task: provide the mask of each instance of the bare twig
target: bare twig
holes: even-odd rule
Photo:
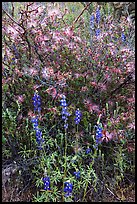
[[[22,26],[14,19],[2,8],[2,9],[5,13],[13,22],[19,26],[24,29],[23,26]]]
[[[10,66],[4,62],[2,62],[2,63],[10,69]]]
[[[12,15],[14,18],[14,2],[11,2],[12,6]]]
[[[87,9],[90,5],[92,2],[89,2],[89,5],[88,3],[79,15],[74,21],[72,25],[72,29],[74,26],[74,25],[79,19],[84,12],[86,9],[87,11]]]
[[[29,6],[31,6],[35,3],[33,2],[31,2],[27,4],[27,12],[29,10]]]
[[[129,75],[125,78],[124,82],[120,84],[120,85],[110,92],[109,96],[108,96],[101,102],[103,103],[107,102],[105,101],[111,98],[115,93],[126,85],[130,83],[132,83],[131,79],[132,81],[132,76],[133,72],[129,73]]]

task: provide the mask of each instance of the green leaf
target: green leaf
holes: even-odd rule
[[[6,143],[6,139],[3,135],[2,137],[2,143],[5,144]]]
[[[112,124],[109,119],[107,124],[110,128]]]
[[[9,85],[8,84],[4,84],[3,89],[4,93],[5,92],[8,90]]]

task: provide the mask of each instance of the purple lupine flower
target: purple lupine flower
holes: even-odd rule
[[[121,36],[122,42],[125,42],[126,41],[126,37],[124,33],[122,33]]]
[[[96,13],[96,23],[99,24],[100,20],[100,12],[99,8],[97,8]]]
[[[67,105],[66,100],[66,98],[63,94],[61,101],[60,102],[61,104],[60,105],[64,107],[68,106]]]
[[[4,55],[4,61],[8,60],[7,59],[7,55]]]
[[[67,129],[68,127],[68,122],[67,124],[68,116],[70,116],[70,114],[67,110],[67,107],[66,98],[63,94],[62,100],[61,98],[60,104],[62,107],[62,113],[61,111],[62,116],[62,120],[64,120],[65,124],[64,123],[64,128]]]
[[[65,182],[64,185],[65,183],[64,192],[66,193],[65,196],[66,197],[71,196],[72,195],[73,185],[73,184],[69,182]]]
[[[44,139],[42,137],[42,132],[39,128],[38,125],[38,117],[34,118],[32,118],[31,121],[33,124],[33,129],[35,130],[36,134],[36,141],[38,145],[38,149],[42,150],[40,149],[42,149],[42,145],[44,141]]]
[[[65,123],[64,126],[65,129],[69,128],[68,127],[68,123]]]
[[[78,179],[80,178],[80,171],[76,171],[75,173],[74,171],[74,174],[77,180]]]
[[[43,178],[44,188],[44,190],[50,190],[50,178],[47,176]]]
[[[38,117],[34,118],[32,118],[31,121],[33,123],[33,127],[35,131],[38,126]]]
[[[91,15],[90,20],[90,28],[93,29],[94,27],[94,15]]]
[[[36,140],[38,144],[38,149],[42,149],[42,145],[44,141],[44,140],[42,136],[42,132],[38,127],[36,130]]]
[[[15,56],[15,58],[19,59],[17,58],[19,58],[19,54],[17,49],[14,43],[13,45],[13,49]]]
[[[96,28],[96,37],[98,37],[99,36],[101,31],[100,31],[99,27],[97,30]]]
[[[75,12],[75,8],[73,6],[72,8],[72,12],[74,13]]]
[[[36,92],[35,91],[33,98],[32,97],[34,107],[34,111],[36,111],[40,112],[41,110],[41,99],[38,93]]]
[[[100,144],[101,142],[102,134],[102,130],[103,130],[100,124],[97,126],[96,133],[96,144]]]
[[[88,147],[86,150],[86,154],[89,154],[91,152],[91,148]]]
[[[75,120],[75,124],[79,124],[79,123],[81,119],[82,114],[81,113],[78,108],[75,113],[75,117],[76,116],[74,120]]]
[[[12,60],[11,64],[14,65],[15,63],[15,58],[12,58]]]

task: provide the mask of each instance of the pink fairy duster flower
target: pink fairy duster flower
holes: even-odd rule
[[[104,130],[102,132],[102,139],[100,140],[107,142],[108,142],[113,139],[114,135],[113,132],[109,133],[108,131]]]
[[[24,96],[23,95],[19,95],[18,94],[17,99],[19,103],[23,103],[24,101]]]
[[[56,83],[58,84],[62,87],[65,87],[66,85],[66,80],[64,79],[62,80],[60,80]]]
[[[52,86],[53,87],[50,87],[45,91],[54,98],[57,94],[57,93],[56,89]]]
[[[74,36],[73,38],[75,42],[80,43],[82,42],[81,38],[77,36]]]
[[[99,111],[100,113],[99,106],[98,105],[92,105],[92,110],[98,113]]]
[[[135,69],[135,64],[132,60],[130,63],[129,61],[126,65],[128,73],[129,72],[136,70]]]
[[[32,21],[29,20],[27,24],[28,29],[29,28],[38,26],[37,25],[37,21],[31,20]]]
[[[90,82],[91,85],[95,87],[97,86],[97,83],[93,81],[94,82]]]
[[[32,118],[35,117],[35,113],[34,112],[30,110],[28,113],[28,117]]]
[[[53,34],[53,40],[55,40],[57,44],[64,41],[64,37],[57,31],[56,30]]]
[[[40,32],[35,38],[35,42],[38,43],[36,42],[45,43],[45,41],[49,41],[50,39],[51,38],[45,35],[42,35],[41,32],[40,30]]]
[[[67,72],[63,75],[69,79],[72,77],[72,72],[70,71],[68,72]]]
[[[50,75],[53,75],[54,74],[54,70],[51,68],[49,68],[47,69]]]
[[[135,96],[133,94],[133,97],[127,99],[127,100],[130,104],[135,103]]]
[[[110,70],[114,71],[112,72],[114,73],[122,74],[120,73],[122,73],[120,69],[114,68]]]
[[[107,90],[107,89],[106,85],[102,83],[98,83],[98,88],[99,88],[103,91]]]
[[[55,9],[49,9],[48,12],[48,16],[51,16],[49,17],[53,16],[57,16],[61,14],[60,10],[57,8],[53,8]]]
[[[46,67],[44,69],[43,67],[42,73],[44,78],[48,78],[54,75],[54,70],[52,68]]]
[[[3,77],[2,80],[2,85],[4,85],[7,81],[7,79],[6,81]]]
[[[78,61],[82,61],[81,56],[82,55],[76,55],[76,58]]]
[[[16,39],[16,37],[20,34],[15,30],[17,29],[15,29],[9,25],[8,26],[6,30],[7,33],[11,34],[11,38]]]
[[[29,74],[29,75],[33,76],[37,75],[38,71],[34,68],[27,68],[29,69],[25,68],[24,71],[25,74]]]
[[[88,87],[86,86],[85,86],[81,88],[81,92],[83,92],[88,91]]]
[[[75,44],[74,42],[73,42],[69,42],[67,45],[68,48],[72,50],[73,48],[74,50]]]
[[[98,115],[100,113],[99,106],[95,104],[93,104],[89,99],[85,100],[84,98],[84,103],[86,107],[89,111],[89,112],[93,112],[94,110]]]
[[[133,122],[131,123],[128,124],[130,125],[126,126],[130,129],[136,130],[135,129],[135,123]]]
[[[21,73],[20,70],[19,71],[16,67],[15,69],[15,73],[20,77],[24,76],[23,75],[22,71]]]
[[[64,32],[64,36],[65,35],[69,37],[72,37],[74,34],[73,30],[70,28],[66,28]]]
[[[33,76],[37,75],[38,71],[36,69],[32,68],[30,68],[29,71],[30,75]]]
[[[47,108],[47,111],[50,112],[54,113],[54,116],[57,112],[57,108],[55,107],[51,107],[53,108]]]
[[[65,77],[64,74],[59,71],[56,73],[56,77],[58,80],[58,82],[61,81],[59,82],[64,81],[65,83],[66,79],[66,75]]]
[[[40,6],[37,10],[39,14],[43,13],[45,7],[44,6]]]
[[[108,71],[109,69],[108,65],[107,67],[106,65],[105,70]]]
[[[135,151],[135,141],[131,141],[133,142],[128,142],[127,144],[127,148],[129,153]]]
[[[74,74],[75,78],[79,78],[81,75],[82,74],[76,73]]]

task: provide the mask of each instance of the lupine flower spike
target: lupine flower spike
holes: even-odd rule
[[[94,15],[91,15],[90,20],[90,28],[93,29],[94,27]]]
[[[34,118],[36,117],[32,118],[31,122],[33,123],[33,128],[35,131],[38,127],[38,117]]]
[[[80,178],[80,171],[76,171],[75,173],[74,171],[74,174],[77,180],[78,179]]]
[[[96,37],[98,37],[99,36],[101,31],[100,31],[99,27],[100,19],[100,12],[99,8],[97,8],[96,13],[96,22],[98,26],[98,28],[96,30]]]
[[[91,152],[91,148],[88,147],[86,150],[86,154],[89,154]]]
[[[81,113],[78,108],[75,113],[75,117],[76,116],[74,120],[75,120],[75,124],[79,124],[81,119],[82,114]]]
[[[33,101],[34,109],[35,113],[37,110],[39,114],[41,110],[41,99],[37,91],[36,91],[32,99]]]
[[[67,108],[66,98],[63,94],[63,96],[60,102],[62,103],[60,104],[62,107],[62,118],[64,121],[65,122],[64,127],[66,130],[68,127],[68,123],[67,122],[68,118],[66,117],[70,116],[70,113],[68,113]]]
[[[96,36],[97,38],[100,34],[100,29],[97,29],[96,32]]]
[[[100,124],[97,126],[96,133],[96,143],[99,144],[101,143],[102,133],[102,128]]]
[[[50,178],[47,176],[43,178],[44,188],[44,190],[50,190]]]
[[[65,197],[68,197],[72,195],[73,185],[73,184],[68,181],[68,182],[63,183],[65,184],[64,190],[65,194],[66,192]]]
[[[33,117],[31,121],[33,124],[33,129],[35,130],[36,134],[36,140],[38,144],[38,149],[40,150],[42,149],[42,145],[44,141],[44,139],[42,137],[42,131],[39,129],[38,124],[38,117],[34,117],[34,119]],[[40,96],[39,96],[37,91],[36,91],[32,99],[33,100],[34,110],[35,111],[36,111],[40,112],[41,110],[41,101]]]
[[[98,149],[98,145],[102,142],[102,138],[103,134],[102,135],[103,128],[102,130],[101,124],[96,125],[98,126],[94,126],[97,128],[96,131],[96,145],[95,143],[94,148]]]
[[[96,23],[99,24],[100,22],[100,13],[99,6],[96,11]]]
[[[121,35],[122,42],[125,42],[126,41],[126,37],[123,32]]]
[[[38,144],[38,149],[42,150],[40,149],[42,149],[42,145],[44,141],[44,139],[42,137],[42,131],[39,129],[38,124],[38,117],[34,118],[33,117],[31,121],[33,124],[33,129],[35,130],[36,134],[36,140]]]

